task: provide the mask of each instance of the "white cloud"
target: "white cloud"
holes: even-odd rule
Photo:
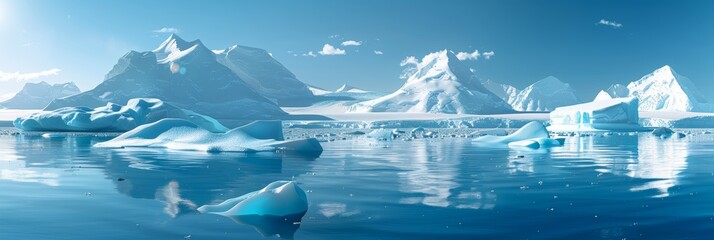
[[[302,56],[304,56],[317,57],[317,53],[316,55],[313,51],[311,51],[307,53],[303,53]]]
[[[344,55],[346,54],[345,50],[337,48],[329,44],[325,44],[322,50],[318,52],[319,54],[324,55]]]
[[[7,92],[9,93],[4,93],[0,95],[0,101],[4,101],[9,99],[13,97],[18,93],[14,92]]]
[[[602,19],[596,24],[601,25],[610,26],[617,29],[617,28],[621,28],[623,25],[614,21],[604,20],[606,19]]]
[[[408,56],[403,60],[401,61],[400,66],[413,65],[415,65],[419,63],[419,60],[414,56]]]
[[[374,54],[379,55],[383,55],[383,52],[378,50],[374,50]]]
[[[456,54],[457,58],[462,61],[469,60],[477,60],[480,55],[481,57],[481,55],[478,50],[474,50],[474,51],[470,53],[466,52],[460,52]]]
[[[25,47],[29,47],[35,44],[32,42],[28,42],[23,44],[20,46]]]
[[[328,38],[338,38],[341,36],[339,34],[336,34],[328,36]]]
[[[163,27],[163,28],[156,30],[155,30],[152,32],[159,33],[178,33],[179,31],[179,29],[171,27]]]
[[[358,46],[362,45],[362,42],[361,41],[347,40],[349,41],[345,41],[340,44],[343,46]]]
[[[488,60],[489,59],[493,56],[495,55],[494,51],[488,51],[490,52],[485,52],[481,55],[485,57],[484,58]]]
[[[12,81],[16,81],[18,82],[22,81],[26,81],[35,79],[45,77],[58,75],[61,69],[56,68],[38,72],[27,73],[13,72],[0,72],[0,82]]]

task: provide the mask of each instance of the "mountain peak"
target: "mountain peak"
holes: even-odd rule
[[[660,75],[671,76],[675,78],[678,78],[676,72],[668,65],[664,65],[664,66],[657,69],[653,72],[653,74]]]
[[[357,89],[355,87],[350,85],[344,84],[334,92],[343,92],[348,91],[353,89]]]
[[[156,55],[158,62],[163,63],[172,62],[192,53],[196,53],[199,55],[214,55],[215,53],[209,49],[202,43],[200,39],[195,40],[190,42],[184,40],[174,33],[167,38],[160,46],[152,51]]]

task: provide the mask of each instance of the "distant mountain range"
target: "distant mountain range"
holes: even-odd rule
[[[576,104],[580,102],[575,94],[575,90],[570,87],[570,85],[561,81],[555,77],[549,76],[534,83],[522,90],[516,89],[515,87],[505,84],[501,84],[491,80],[483,81],[484,86],[512,106],[514,110],[519,111],[541,112],[554,110],[557,107]]]
[[[71,106],[99,107],[109,102],[125,102],[133,98],[157,98],[179,107],[221,119],[269,119],[280,118],[287,115],[280,107],[308,105],[320,101],[342,101],[348,112],[399,112],[422,113],[479,114],[511,113],[516,111],[541,112],[551,111],[558,107],[580,103],[573,88],[552,75],[540,80],[521,90],[509,85],[490,80],[479,80],[475,74],[448,49],[431,53],[410,65],[406,72],[407,79],[403,86],[389,94],[365,90],[345,84],[333,92],[305,84],[263,49],[235,45],[221,50],[210,50],[200,40],[186,41],[173,34],[154,50],[142,52],[131,51],[122,57],[99,85],[90,91],[80,93],[78,88],[72,83],[50,85],[44,82],[35,84],[29,83],[13,98],[0,103],[5,108],[43,109],[50,110]],[[689,79],[676,73],[670,66],[665,66],[626,85],[615,84],[597,94],[599,99],[623,97],[638,97],[640,111],[681,111],[714,112],[714,104],[709,103]]]
[[[331,97],[336,97],[337,99],[350,100],[369,100],[380,97],[386,95],[383,93],[361,89],[347,84],[344,84],[334,91],[329,91],[318,87],[312,86],[307,87],[312,91],[314,95],[318,96]]]
[[[43,81],[38,83],[26,83],[21,90],[12,98],[2,102],[0,102],[0,106],[12,109],[42,109],[55,99],[80,93],[80,89],[72,82],[52,84]]]

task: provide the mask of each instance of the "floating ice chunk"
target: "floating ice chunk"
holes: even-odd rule
[[[474,139],[474,141],[479,142],[501,144],[507,144],[513,142],[538,138],[549,138],[549,134],[546,128],[539,122],[534,121],[527,124],[512,134],[504,136],[492,136],[490,135],[484,136]]]
[[[229,199],[217,205],[205,205],[198,208],[198,212],[216,214],[227,216],[247,216],[251,215],[266,216],[277,216],[304,215],[308,208],[307,196],[303,190],[293,181],[277,181],[269,184],[261,190],[249,193],[235,198]]]
[[[563,145],[564,140],[563,138],[555,139],[551,139],[547,130],[541,123],[534,121],[527,124],[512,134],[504,136],[496,136],[488,135],[479,137],[473,140],[479,145],[494,146],[496,147],[501,146],[535,148],[558,146]]]
[[[188,150],[212,152],[245,152],[268,151],[280,151],[317,154],[321,153],[323,149],[315,138],[284,141],[281,121],[257,121],[247,125],[233,129],[224,133],[214,133],[185,119],[161,119],[156,122],[140,126],[111,140],[93,145],[97,147],[115,148],[132,147],[158,147],[179,150]]]
[[[367,138],[372,138],[378,140],[391,140],[395,139],[397,135],[394,130],[384,129],[376,129],[367,134]]]
[[[674,131],[668,128],[664,127],[661,127],[654,129],[652,132],[653,135],[659,137],[668,137],[675,133],[674,132]]]
[[[212,132],[224,132],[228,130],[216,120],[210,117],[187,110],[181,109],[157,99],[149,98],[135,98],[128,101],[126,106],[110,103],[105,106],[92,109],[84,107],[67,107],[58,109],[51,111],[45,111],[33,114],[29,116],[16,119],[13,124],[17,128],[27,131],[94,131],[101,132],[105,131],[116,132],[121,132],[130,130],[140,125],[157,121],[166,118],[179,118],[187,120]]]

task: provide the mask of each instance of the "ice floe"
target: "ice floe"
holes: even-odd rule
[[[269,184],[261,190],[252,192],[238,197],[229,199],[217,205],[205,205],[198,208],[198,212],[216,214],[227,216],[248,216],[252,215],[265,216],[283,216],[304,215],[308,208],[307,196],[303,190],[293,181],[276,181]]]
[[[534,121],[527,124],[512,134],[504,136],[498,136],[488,135],[479,137],[473,140],[475,144],[485,146],[500,147],[504,146],[513,147],[539,148],[543,147],[560,146],[563,144],[564,139],[551,139],[548,131],[543,124],[535,121]]]
[[[156,122],[140,126],[109,141],[95,144],[95,147],[115,148],[132,147],[153,147],[177,150],[188,150],[212,152],[245,152],[278,151],[303,153],[318,154],[322,152],[322,148],[319,142],[313,138],[286,141],[283,136],[282,125],[281,121],[256,121],[247,125],[233,129],[224,133],[214,133],[188,120],[168,118]]]

